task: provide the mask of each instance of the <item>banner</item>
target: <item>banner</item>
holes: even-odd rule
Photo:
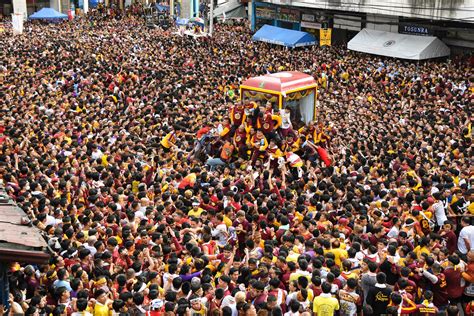
[[[320,29],[320,46],[331,46],[332,29]]]
[[[301,27],[315,29],[320,29],[322,28],[322,24],[321,23],[317,23],[313,22],[302,21],[301,23]]]
[[[15,35],[22,34],[23,32],[23,23],[24,15],[20,13],[16,13],[12,14],[12,20],[13,34]]]

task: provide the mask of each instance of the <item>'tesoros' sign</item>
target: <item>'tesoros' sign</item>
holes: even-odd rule
[[[399,33],[407,34],[422,35],[426,35],[424,36],[431,35],[432,35],[432,30],[424,26],[421,26],[409,24],[399,24]]]

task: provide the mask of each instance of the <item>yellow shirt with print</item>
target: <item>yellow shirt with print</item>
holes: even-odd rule
[[[313,312],[318,316],[332,316],[334,315],[336,310],[339,310],[339,301],[328,293],[324,293],[319,296],[315,297],[313,303]]]

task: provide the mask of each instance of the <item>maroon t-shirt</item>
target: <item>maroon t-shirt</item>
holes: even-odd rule
[[[435,306],[426,306],[422,304],[418,304],[417,306],[418,310],[418,315],[423,316],[434,316],[438,314],[438,308]]]
[[[447,290],[447,294],[449,299],[453,299],[461,297],[463,294],[463,287],[461,287],[461,280],[462,278],[461,271],[453,269],[452,267],[449,267],[444,270],[443,274],[444,274],[446,278]]]
[[[233,223],[233,227],[237,228],[240,225],[242,225],[243,231],[241,231],[237,232],[237,236],[239,243],[244,243],[246,239],[247,233],[250,229],[250,227],[249,223],[245,218],[242,223],[237,220],[236,219]]]
[[[451,230],[449,231],[448,231],[444,237],[444,238],[446,241],[446,248],[448,249],[450,253],[454,253],[457,249],[457,238],[455,233]]]

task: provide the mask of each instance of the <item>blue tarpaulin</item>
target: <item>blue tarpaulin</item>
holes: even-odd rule
[[[182,25],[187,25],[189,21],[189,19],[183,18],[178,18],[180,17],[176,18],[176,24],[179,25],[184,26]]]
[[[169,12],[170,8],[170,7],[165,5],[161,5],[157,3],[156,6],[157,10],[160,12]]]
[[[306,32],[292,30],[273,26],[268,25],[264,25],[256,32],[252,38],[252,40],[265,42],[278,45],[286,46],[292,48],[296,47],[314,45],[316,44],[316,40],[314,36]]]
[[[51,8],[42,8],[42,9],[32,14],[29,18],[32,19],[40,19],[51,20],[64,19],[68,19],[68,15],[64,14],[61,13]]]

